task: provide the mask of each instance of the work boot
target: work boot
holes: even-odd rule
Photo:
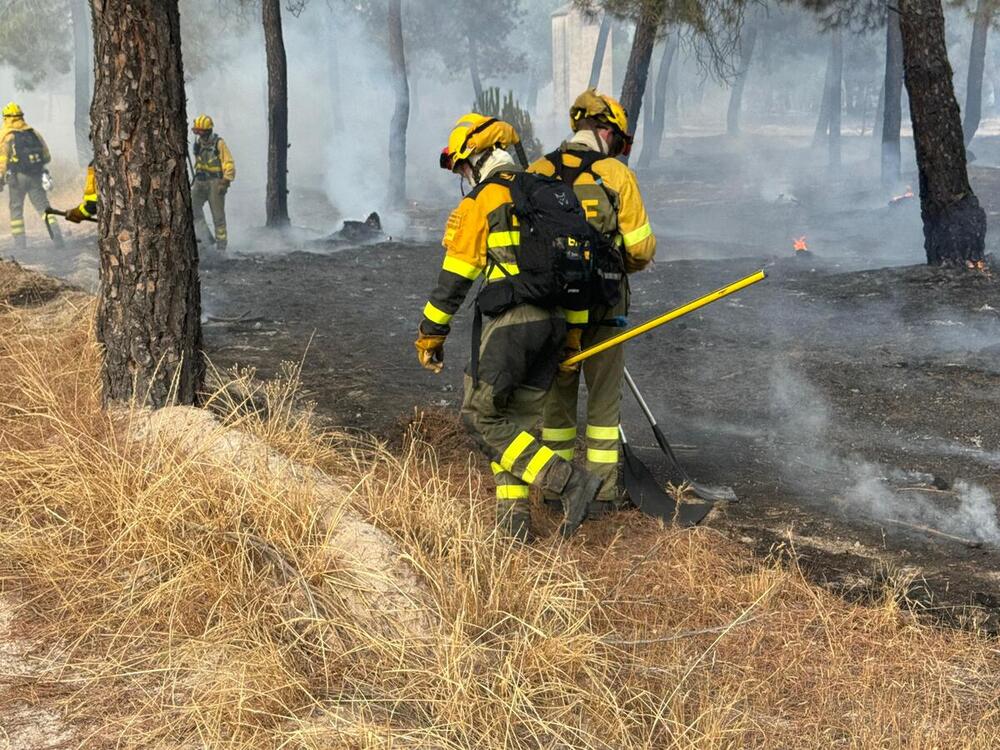
[[[505,532],[517,541],[523,544],[529,544],[533,542],[535,538],[531,528],[530,512],[526,510],[512,510],[503,514],[498,520],[498,528]]]
[[[593,503],[603,484],[602,478],[584,470],[574,466],[570,476],[562,492],[563,505],[566,518],[560,530],[563,537],[568,538],[573,535],[588,515],[589,506]]]
[[[562,512],[562,498],[557,494],[544,493],[543,498],[543,503],[548,510],[555,512]]]
[[[217,240],[215,244],[216,246],[216,250],[220,253],[225,253],[227,249],[227,240]]]
[[[599,520],[607,516],[615,510],[612,502],[601,500],[596,500],[588,504],[586,519],[589,521]]]

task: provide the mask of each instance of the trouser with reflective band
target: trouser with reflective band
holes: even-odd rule
[[[528,509],[528,487],[533,484],[555,495],[563,491],[572,468],[532,434],[541,417],[547,390],[555,371],[565,331],[564,321],[552,312],[528,305],[521,305],[498,317],[487,321],[482,334],[478,383],[467,374],[462,412],[463,421],[491,461],[497,486],[497,512],[499,520],[512,513],[526,513]]]
[[[601,501],[612,501],[618,499],[619,457],[619,438],[618,431],[624,374],[624,350],[620,345],[582,362],[580,372],[559,373],[546,401],[543,422],[543,441],[561,457],[569,460],[573,459],[578,432],[577,427],[579,384],[581,372],[587,387],[586,420],[586,468],[604,480],[597,499]],[[628,309],[627,289],[623,289],[621,301],[610,311],[590,311],[591,323],[582,336],[582,347],[586,349],[620,333],[620,328],[600,324],[601,320],[625,317]]]
[[[204,208],[206,201],[211,211],[214,227],[214,237],[219,249],[225,249],[228,240],[225,211],[225,205],[226,189],[221,178],[202,179],[196,178],[191,190],[195,229],[196,235],[200,238],[208,238],[209,232],[204,213]]]
[[[59,218],[54,215],[44,216],[45,209],[49,207],[46,193],[43,187],[41,174],[36,176],[9,172],[8,177],[8,184],[11,234],[16,238],[25,235],[24,211],[25,198],[29,199],[36,210],[43,216],[43,220],[47,221],[52,232],[52,238],[57,242],[61,237],[61,232],[57,222]]]

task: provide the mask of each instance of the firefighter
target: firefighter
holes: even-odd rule
[[[465,381],[462,415],[464,422],[490,460],[496,484],[498,526],[523,543],[531,540],[528,486],[536,486],[562,501],[566,516],[562,534],[569,537],[581,523],[601,484],[601,479],[573,466],[531,434],[541,417],[545,396],[553,381],[565,337],[565,321],[558,311],[524,303],[484,320]],[[477,278],[485,276],[479,302],[493,282],[518,274],[517,253],[520,237],[509,185],[518,169],[506,149],[520,141],[511,125],[473,112],[456,122],[441,156],[441,166],[463,176],[473,187],[449,217],[442,243],[446,251],[437,284],[425,308],[415,344],[421,365],[434,372],[442,371],[444,343],[452,320]]]
[[[211,117],[203,114],[195,119],[192,130],[197,137],[193,145],[195,178],[192,188],[192,200],[196,235],[200,238],[208,237],[214,240],[217,249],[221,252],[227,249],[228,239],[225,212],[225,198],[229,188],[235,177],[235,166],[232,155],[225,142],[219,135],[213,132],[214,124]],[[210,235],[204,216],[204,206],[207,201],[211,210],[214,227],[214,238]]]
[[[11,101],[2,109],[3,127],[0,131],[0,191],[6,185],[9,189],[10,227],[16,247],[23,248],[26,244],[24,217],[24,204],[26,196],[48,224],[51,238],[57,246],[62,246],[63,242],[56,216],[44,213],[49,206],[45,187],[51,184],[46,167],[51,159],[47,145],[40,134],[25,123],[22,107]]]
[[[98,197],[96,180],[93,163],[92,161],[88,166],[82,201],[78,206],[73,208],[66,212],[65,217],[68,221],[75,223],[79,223],[96,216],[98,205]]]
[[[631,146],[626,112],[616,100],[591,88],[577,98],[569,111],[572,135],[558,150],[532,164],[528,170],[550,176],[555,175],[572,185],[590,222],[620,253],[621,269],[630,274],[642,270],[652,261],[657,246],[633,171],[615,157],[628,153]],[[578,431],[577,422],[580,369],[587,387],[586,468],[604,479],[597,501],[589,508],[588,517],[597,518],[613,508],[619,499],[619,426],[624,367],[624,348],[616,347],[585,361],[581,367],[561,370],[545,404],[542,441],[564,459],[573,460]],[[628,277],[621,273],[620,300],[615,306],[568,314],[567,354],[592,346],[619,333],[626,324],[629,305]]]

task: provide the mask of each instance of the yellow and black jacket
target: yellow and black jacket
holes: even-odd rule
[[[193,150],[195,157],[195,174],[198,179],[222,179],[228,182],[234,181],[236,175],[233,157],[224,140],[218,134],[213,134],[205,138],[200,137],[193,143]]]
[[[437,283],[425,307],[421,330],[428,335],[448,335],[452,318],[465,299],[474,282],[489,269],[486,283],[517,274],[516,250],[521,242],[517,218],[514,214],[510,190],[503,182],[510,179],[517,170],[512,166],[501,168],[488,176],[498,181],[482,182],[467,195],[449,217],[442,243],[446,252]]]
[[[85,184],[82,203],[77,207],[80,213],[89,218],[95,216],[97,212],[98,202],[98,197],[96,179],[92,162],[88,167]]]
[[[596,160],[574,178],[573,187],[591,224],[608,239],[623,250],[626,269],[630,273],[644,269],[655,256],[656,242],[634,172],[616,158],[605,156]],[[563,143],[556,153],[562,163],[557,165],[548,157],[541,158],[529,167],[529,171],[549,176],[558,175],[565,166],[571,173],[580,168],[585,158],[594,152],[587,144],[572,140]]]
[[[8,117],[3,120],[3,127],[0,131],[0,180],[4,179],[8,172],[35,171],[40,175],[43,168],[50,162],[51,158],[47,145],[39,133],[27,125],[22,117]],[[31,133],[35,135],[40,146],[39,164],[25,164],[18,154],[16,144],[18,140]]]

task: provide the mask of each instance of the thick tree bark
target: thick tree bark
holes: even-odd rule
[[[993,19],[996,0],[978,0],[978,4],[973,27],[967,83],[965,115],[963,124],[964,140],[966,147],[971,143],[979,127],[982,115],[983,83],[988,35],[990,25]]]
[[[833,69],[831,88],[829,94],[829,138],[828,143],[829,161],[830,167],[837,168],[841,163],[841,143],[843,72],[844,63],[843,44],[843,33],[838,27],[832,31],[832,50],[831,61]]]
[[[900,0],[905,82],[909,98],[916,150],[927,261],[930,265],[979,264],[984,260],[986,217],[969,183],[960,111],[953,88],[953,72],[947,54],[944,17],[940,0]]]
[[[727,133],[731,136],[738,136],[740,132],[740,119],[744,90],[758,34],[758,24],[752,21],[743,31],[740,41],[740,66],[731,91],[727,115]]]
[[[96,331],[105,351],[102,381],[105,399],[162,407],[172,398],[183,405],[196,402],[203,380],[198,261],[186,164],[186,117],[178,0],[92,0],[96,79],[91,115],[94,132],[96,173],[99,193],[98,228],[101,269]]]
[[[883,185],[890,186],[899,181],[901,172],[901,140],[903,72],[903,52],[899,10],[890,2],[888,12],[882,131],[881,172]]]
[[[652,122],[646,133],[639,162],[640,167],[648,166],[659,158],[665,128],[667,97],[667,88],[672,65],[679,47],[679,36],[675,33],[667,38],[656,79],[655,93],[653,102],[648,103],[647,110],[652,107],[653,113]]]
[[[268,87],[268,151],[266,197],[266,227],[281,227],[290,224],[288,209],[288,94],[286,54],[283,36],[281,12],[281,0],[262,0],[262,19],[265,41]]]
[[[630,132],[634,134],[638,124],[641,111],[643,94],[646,86],[652,53],[663,12],[659,4],[648,4],[642,13],[637,23],[622,89],[621,103],[628,116]]]
[[[604,13],[599,31],[598,37],[593,59],[589,81],[589,88],[597,88],[601,74],[609,36],[611,28],[611,18],[608,13]]]
[[[82,166],[86,166],[92,158],[92,150],[90,138],[91,77],[93,69],[93,44],[91,33],[90,9],[87,0],[71,0],[70,8],[72,22],[74,53],[75,110],[74,117],[74,126],[78,163]]]
[[[884,116],[886,89],[885,84],[883,80],[880,90],[873,126],[873,141],[875,142],[877,152],[881,151],[882,136],[884,129]]]
[[[409,91],[402,26],[401,0],[389,0],[388,13],[388,30],[389,52],[392,68],[395,98],[395,105],[390,125],[389,146],[390,182],[390,202],[396,207],[400,207],[405,203],[406,193],[406,141],[409,116]]]

